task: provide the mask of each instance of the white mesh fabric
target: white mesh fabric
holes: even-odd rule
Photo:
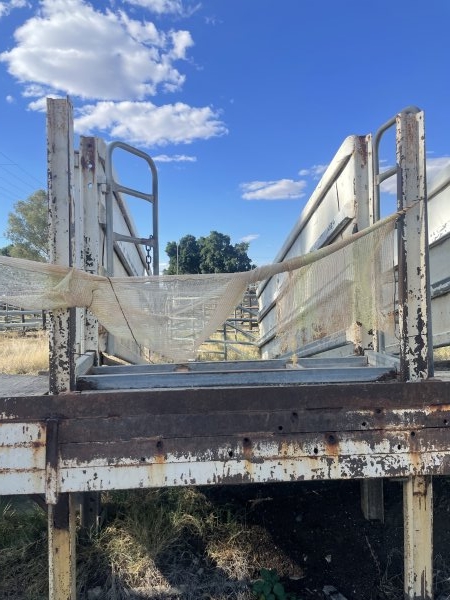
[[[283,346],[287,349],[357,322],[372,327],[386,326],[391,309],[392,292],[386,286],[392,286],[392,233],[397,214],[351,237],[306,255],[241,273],[221,274],[112,278],[93,275],[75,269],[0,256],[0,301],[26,309],[52,310],[73,307],[87,307],[110,333],[121,338],[128,338],[170,359],[182,361],[195,357],[199,346],[225,321],[241,298],[248,284],[263,280],[279,273],[288,273],[278,304],[279,335],[283,338]]]

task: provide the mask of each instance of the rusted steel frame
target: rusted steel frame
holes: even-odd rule
[[[99,140],[93,137],[80,136],[80,198],[82,202],[84,214],[84,238],[83,257],[84,261],[83,268],[86,272],[96,275],[99,273],[100,240],[99,209],[99,196],[101,192],[100,185],[105,182],[101,175],[102,166],[99,155]],[[85,319],[84,346],[83,350],[98,353],[98,321],[87,309]]]
[[[400,113],[397,118],[397,161],[399,172],[398,209],[410,208],[398,222],[399,300],[400,370],[403,381],[412,381],[426,378],[433,375],[429,262],[426,189],[424,112],[412,113]]]
[[[444,409],[437,413],[422,409],[403,409],[367,410],[323,409],[315,411],[306,411],[297,406],[289,410],[220,412],[190,414],[182,413],[165,415],[111,416],[84,418],[69,418],[61,421],[59,437],[62,444],[70,441],[103,442],[108,443],[135,438],[170,437],[202,437],[244,434],[249,431],[262,432],[268,435],[283,434],[310,433],[328,431],[362,433],[370,431],[406,431],[413,436],[422,429],[450,430],[450,406],[446,405]]]
[[[75,266],[75,234],[74,172],[73,125],[72,106],[68,100],[56,100],[48,98],[47,103],[48,182],[49,210],[49,238],[50,262],[65,266]],[[49,342],[50,360],[50,369],[49,384],[51,393],[67,392],[75,387],[75,308],[66,310],[56,310],[51,313]]]
[[[58,438],[58,419],[48,419],[46,423],[46,458],[45,462],[46,466],[45,485],[45,498],[47,504],[56,505],[58,500],[58,458],[59,453]]]
[[[81,266],[81,240],[83,236],[83,212],[79,202],[75,204],[75,192],[80,190],[74,178],[73,109],[69,100],[47,99],[48,188],[49,202],[49,234],[50,262],[65,266]],[[58,461],[58,431],[57,422],[50,418],[47,425],[46,488],[46,501],[48,505],[49,594],[50,600],[76,600],[75,572],[75,513],[74,500],[70,497],[58,498],[59,490]],[[77,309],[60,310],[51,312],[49,343],[49,387],[52,394],[68,392],[75,388],[75,369]],[[58,517],[61,512],[67,512],[67,519],[62,523]],[[82,346],[80,330],[79,347]]]
[[[323,480],[348,480],[381,477],[399,478],[448,474],[449,470],[448,454],[422,455],[420,463],[416,464],[403,455],[394,464],[388,455],[362,455],[352,456],[301,457],[293,459],[269,459],[258,462],[243,459],[239,460],[196,462],[187,463],[179,462],[165,462],[141,463],[138,467],[120,462],[113,462],[107,465],[85,465],[78,467],[63,464],[61,470],[61,489],[68,492],[173,487],[192,485],[215,485],[293,482]]]
[[[227,414],[236,411],[265,411],[299,409],[312,413],[324,409],[363,410],[376,411],[381,416],[388,409],[426,409],[428,413],[441,413],[450,403],[450,382],[428,381],[404,383],[396,382],[261,387],[190,389],[169,389],[97,392],[23,397],[0,397],[0,421],[44,421],[51,417],[60,419],[102,416],[167,415],[220,412]]]
[[[414,114],[400,113],[397,117],[397,163],[399,170],[398,187],[398,207],[409,209],[398,223],[399,299],[400,377],[405,381],[417,381],[433,375],[433,367],[429,262],[426,187],[424,116],[421,111]],[[433,544],[432,503],[432,477],[423,478],[432,473],[417,473],[404,485],[404,594],[408,600],[431,600],[433,596],[432,565]]]
[[[199,435],[190,437],[161,435],[149,437],[132,437],[115,441],[84,441],[78,436],[60,443],[61,464],[69,463],[73,466],[98,466],[113,465],[122,459],[124,465],[157,464],[174,462],[187,463],[218,461],[226,462],[248,460],[259,463],[269,460],[289,461],[304,458],[318,459],[325,457],[340,459],[361,456],[382,456],[391,464],[393,471],[395,464],[410,465],[419,472],[420,455],[440,456],[450,452],[450,439],[448,430],[434,428],[421,430],[394,430],[390,431],[376,430],[347,432],[324,430],[314,432],[278,433],[253,431],[204,436]],[[449,457],[445,465],[438,462],[432,466],[432,471],[439,474],[443,468],[448,469]],[[392,471],[392,476],[399,475]]]

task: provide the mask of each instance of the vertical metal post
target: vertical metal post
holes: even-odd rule
[[[61,100],[47,99],[47,108],[48,196],[49,206],[49,236],[50,258],[52,263],[71,267],[75,265],[77,260],[75,226],[77,222],[74,195],[73,109],[69,100]],[[50,476],[47,483],[48,519],[49,547],[49,600],[76,600],[75,571],[75,506],[73,498],[69,495],[58,495],[58,449],[57,428],[53,427],[54,431],[54,439],[46,441],[53,446],[46,448],[49,456],[47,469]],[[75,334],[76,316],[75,309],[52,311],[50,322],[49,348],[50,354],[50,374],[49,381],[50,393],[57,394],[75,389]]]
[[[76,516],[74,494],[60,494],[57,505],[48,505],[49,575],[49,600],[76,600],[76,562],[75,557],[76,535]]]
[[[100,166],[98,162],[98,140],[93,137],[81,137],[80,139],[80,195],[82,199],[84,218],[84,270],[89,273],[97,275],[99,270],[100,239],[99,210],[99,191],[98,170]],[[85,352],[94,352],[98,360],[98,319],[87,309],[85,319]]]
[[[73,189],[74,169],[72,106],[68,100],[47,99],[47,130],[49,231],[50,263],[73,267],[75,254],[75,238],[74,233],[75,213]],[[49,381],[50,393],[55,394],[69,391],[75,387],[75,309],[53,311],[50,321],[49,350],[50,356],[50,374]]]
[[[404,573],[404,591],[406,600],[433,600],[433,583],[432,560],[433,551],[432,538],[433,504],[432,478],[428,476],[415,476],[409,478],[404,484],[403,500],[404,508],[404,552],[405,556]]]
[[[423,112],[402,113],[397,116],[397,167],[399,171],[398,186],[398,209],[409,208],[400,220],[398,228],[399,256],[399,319],[401,376],[404,381],[418,381],[433,375],[429,286],[428,241],[426,194],[425,145],[424,120]],[[433,536],[432,476],[412,476],[404,485],[404,597],[409,600],[433,600],[433,576],[432,572]]]
[[[408,208],[407,212],[399,221],[399,317],[401,374],[404,381],[421,380],[433,375],[433,362],[431,336],[429,264],[426,190],[425,149],[424,116],[422,111],[416,114],[400,113],[397,118],[397,163],[400,171],[398,197],[399,209]]]

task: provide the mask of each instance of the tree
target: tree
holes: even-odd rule
[[[13,246],[11,243],[10,245],[0,248],[0,255],[3,256],[11,256],[11,253]]]
[[[243,242],[232,245],[229,236],[212,230],[209,236],[196,239],[194,235],[186,235],[177,242],[169,242],[166,247],[166,252],[169,258],[169,267],[165,270],[165,274],[210,273],[226,273],[251,270],[254,266],[247,254],[249,244]]]
[[[166,247],[166,252],[169,257],[169,267],[166,271],[167,274],[188,273],[200,273],[200,250],[195,236],[190,235],[186,235],[178,242],[169,242]]]
[[[47,195],[44,190],[38,190],[25,200],[19,200],[14,206],[15,211],[8,214],[8,228],[5,234],[12,243],[8,248],[10,256],[35,260],[43,262],[47,261],[49,257],[48,248],[48,208]]]

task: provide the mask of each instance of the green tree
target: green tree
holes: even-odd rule
[[[0,248],[0,255],[3,256],[11,256],[11,253],[13,246],[11,243],[10,245]]]
[[[169,257],[169,266],[165,274],[171,274],[200,273],[200,250],[195,236],[187,235],[182,237],[179,242],[169,242],[166,247],[166,252]]]
[[[43,262],[47,261],[49,257],[48,250],[48,208],[47,195],[44,190],[38,190],[25,200],[19,200],[14,206],[14,212],[9,213],[8,218],[8,228],[5,234],[12,243],[8,248],[10,256],[35,260]]]
[[[232,245],[229,236],[212,230],[209,236],[197,238],[191,235],[186,235],[177,242],[169,242],[166,247],[166,252],[169,258],[169,266],[166,270],[165,274],[210,273],[226,273],[251,270],[254,266],[247,254],[249,244],[243,242]]]

